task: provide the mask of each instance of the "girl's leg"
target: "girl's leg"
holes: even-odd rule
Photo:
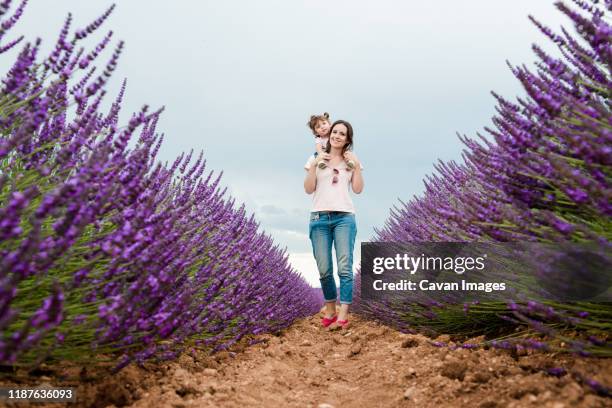
[[[314,255],[320,275],[320,280],[324,298],[326,303],[327,317],[331,317],[335,311],[335,305],[337,297],[337,290],[333,275],[332,250],[332,238],[329,218],[329,214],[311,213],[309,233]]]
[[[356,228],[355,215],[350,213],[338,215],[336,221],[333,225],[333,238],[337,261],[339,279],[340,281],[340,312],[338,317],[339,321],[348,319],[348,312],[349,306],[352,302],[353,290],[353,253],[356,234]]]

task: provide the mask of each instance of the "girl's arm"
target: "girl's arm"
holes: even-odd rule
[[[314,192],[316,188],[316,166],[313,160],[310,165],[309,169],[307,170],[307,174],[304,181],[304,189],[307,194],[310,194]]]
[[[324,151],[322,147],[322,144],[320,143],[315,143],[315,147],[318,154],[318,155],[322,155],[320,154],[324,153]]]
[[[323,159],[327,160],[331,158],[331,155],[325,151],[322,144],[320,143],[316,143],[316,147],[315,147],[318,154],[317,157],[318,161],[319,159]]]

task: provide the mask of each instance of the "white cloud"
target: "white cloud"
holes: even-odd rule
[[[311,286],[316,287],[320,287],[319,275],[314,257],[312,253],[289,253],[289,261],[294,268],[302,275]]]

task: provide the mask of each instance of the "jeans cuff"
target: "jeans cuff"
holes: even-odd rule
[[[340,304],[350,304],[348,305],[352,304],[352,302],[340,301]]]
[[[333,298],[335,299],[329,299],[331,300],[324,299],[324,302],[328,303],[332,302],[336,302],[337,300],[337,298]]]

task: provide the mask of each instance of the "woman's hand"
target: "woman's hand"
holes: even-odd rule
[[[345,151],[344,156],[345,160],[352,160],[355,166],[353,170],[351,181],[351,187],[354,193],[359,194],[363,191],[364,185],[363,177],[361,171],[361,165],[356,155],[351,151]]]
[[[344,159],[348,161],[348,160],[352,160],[354,163],[356,168],[360,167],[360,163],[356,155],[351,151],[346,151],[343,155]]]

